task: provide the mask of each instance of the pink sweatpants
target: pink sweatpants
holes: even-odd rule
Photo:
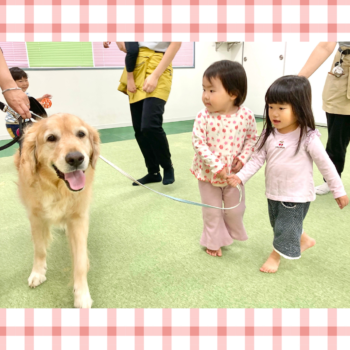
[[[218,250],[220,247],[232,244],[233,240],[234,239],[242,241],[248,239],[243,223],[243,217],[245,209],[245,191],[244,186],[241,186],[242,190],[242,199],[241,203],[237,208],[229,210],[222,210],[202,207],[202,209],[204,226],[200,244],[211,250]],[[237,205],[239,201],[239,190],[230,186],[221,187],[217,187],[208,182],[199,181],[199,187],[202,203],[218,207],[222,207],[222,202],[224,202],[224,206],[228,208]]]

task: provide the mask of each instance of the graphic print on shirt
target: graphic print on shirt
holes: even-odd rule
[[[283,139],[282,141],[278,141],[278,145],[277,143],[276,148],[286,149],[284,148],[286,148],[284,144],[284,143]]]

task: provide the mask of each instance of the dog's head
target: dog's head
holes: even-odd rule
[[[22,147],[20,164],[24,176],[29,178],[40,171],[48,182],[58,178],[65,182],[70,191],[79,191],[83,189],[85,184],[85,172],[91,166],[94,170],[99,153],[99,148],[100,140],[98,132],[81,119],[76,116],[68,114],[56,114],[44,119],[43,119],[29,127],[24,134]]]

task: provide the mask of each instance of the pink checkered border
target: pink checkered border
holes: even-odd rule
[[[269,349],[275,350],[282,349],[318,350],[323,349],[337,350],[348,349],[350,344],[350,309],[344,309],[93,309],[89,310],[65,309],[0,309],[0,349],[5,350],[27,350],[46,349],[58,350],[65,349],[70,340],[75,339],[80,349],[88,350],[97,348],[112,350],[121,349],[125,339],[131,339],[133,348],[137,350],[156,349],[177,350],[180,344],[182,350],[186,348],[193,350],[210,348],[224,350],[235,348],[248,350]],[[40,343],[43,338],[50,340],[44,344]],[[264,343],[261,347],[258,340]],[[294,345],[290,348],[291,343],[294,340]],[[182,343],[176,343],[180,338]]]
[[[181,0],[13,0],[0,0],[0,41],[80,41],[127,40],[143,41],[147,40],[168,41],[198,41],[202,40],[213,41],[252,41],[262,39],[272,41],[285,41],[291,38],[297,41],[323,40],[334,41],[345,40],[350,32],[350,25],[348,16],[350,5],[349,0]]]
[[[194,41],[204,40],[217,41],[255,41],[263,35],[265,40],[282,41],[290,33],[297,41],[308,41],[312,39],[333,41],[346,40],[350,32],[350,21],[343,18],[343,13],[349,13],[350,5],[349,0],[301,0],[297,2],[292,0],[79,0],[0,0],[0,41],[65,41],[72,34],[71,41],[116,40],[158,40],[169,41],[173,40]],[[119,349],[118,340],[125,338],[132,338],[135,349],[155,349],[153,342],[158,338],[161,349],[176,350],[176,338],[187,338],[189,350],[201,349],[210,339],[218,350],[231,349],[230,345],[237,339],[241,341],[236,349],[256,350],[261,348],[257,339],[269,339],[272,350],[283,349],[292,339],[300,350],[327,349],[336,350],[349,349],[350,339],[350,310],[346,309],[179,309],[100,309],[96,310],[38,309],[0,309],[0,350],[12,349],[13,339],[19,340],[15,348],[20,350],[19,343],[26,350],[39,349],[41,339],[49,339],[50,348],[54,350],[63,349],[65,339],[77,339],[80,349],[88,350],[94,348],[90,339],[104,341],[108,350]],[[186,23],[177,23],[173,15],[180,10],[179,6],[190,14]],[[70,23],[62,17],[73,6],[80,19]],[[227,13],[236,11],[244,14],[239,22],[229,19]],[[257,15],[257,7],[267,10],[269,17],[262,22]],[[161,18],[146,17],[148,11],[153,8],[161,11]],[[208,21],[202,16],[202,12],[215,9],[215,18]],[[118,11],[128,13],[127,24],[117,20]],[[94,9],[108,12],[105,16],[90,18]],[[22,11],[18,19],[13,16],[13,5]],[[182,311],[181,324],[174,322],[174,315]],[[287,5],[297,16],[297,20],[286,13]],[[67,321],[67,312],[77,320],[76,324]],[[40,13],[48,15],[40,18]]]

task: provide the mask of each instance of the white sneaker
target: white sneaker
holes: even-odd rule
[[[315,187],[315,191],[317,195],[324,195],[330,192],[330,190],[326,181],[325,183],[319,186]]]

